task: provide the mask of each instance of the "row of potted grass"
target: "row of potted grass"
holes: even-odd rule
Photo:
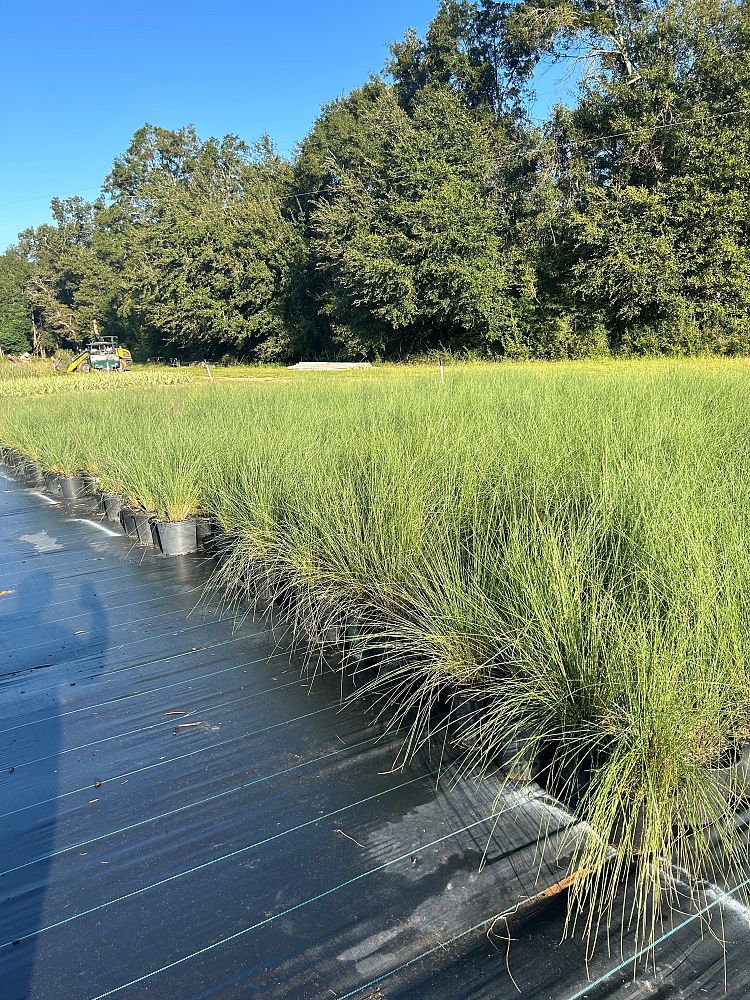
[[[460,722],[469,760],[518,765],[571,793],[581,818],[576,864],[592,875],[575,883],[574,903],[596,903],[587,912],[604,915],[623,879],[633,879],[644,937],[663,913],[665,864],[672,856],[697,879],[706,874],[717,838],[733,865],[745,864],[748,844],[737,833],[735,811],[747,790],[739,775],[750,726],[750,498],[745,427],[750,394],[744,369],[730,364],[707,372],[698,364],[514,368],[450,373],[444,384],[425,372],[373,385],[336,382],[182,389],[0,404],[0,436],[58,473],[90,468],[102,489],[163,520],[182,521],[200,511],[213,511],[232,542],[224,549],[216,584],[274,609],[301,643],[341,650],[392,719],[408,728],[407,754],[441,727],[447,705]],[[730,864],[717,862],[715,871],[724,878]]]
[[[120,526],[127,536],[141,544],[156,547],[166,556],[185,555],[199,550],[209,530],[207,519],[191,517],[175,521],[158,518],[155,513],[129,506],[126,498],[99,490],[99,479],[84,469],[68,475],[45,468],[41,461],[34,459],[17,449],[1,446],[0,457],[8,469],[27,486],[45,491],[50,496],[71,505],[79,505],[86,515],[103,515],[107,520]]]

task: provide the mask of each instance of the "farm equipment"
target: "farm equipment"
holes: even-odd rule
[[[132,355],[127,349],[119,346],[116,337],[100,337],[91,341],[86,348],[71,363],[66,369],[67,373],[98,371],[124,371],[132,362]]]

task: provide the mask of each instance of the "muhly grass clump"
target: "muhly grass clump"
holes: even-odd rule
[[[511,775],[530,760],[548,788],[574,806],[582,822],[575,829],[571,914],[594,938],[625,881],[639,935],[648,940],[670,905],[684,905],[671,873],[677,869],[699,897],[703,878],[719,882],[746,863],[746,844],[735,828],[741,788],[718,784],[715,769],[732,763],[750,732],[750,489],[746,421],[750,398],[745,365],[662,363],[456,368],[442,384],[435,374],[415,371],[397,379],[312,377],[286,384],[223,385],[0,403],[0,438],[17,448],[56,440],[52,427],[64,427],[79,449],[75,458],[138,505],[175,519],[202,510],[217,517],[230,537],[216,584],[261,603],[275,596],[274,609],[298,641],[321,652],[345,640],[343,665],[358,674],[382,715],[406,730],[405,757],[442,731],[453,712],[467,768],[500,761]]]

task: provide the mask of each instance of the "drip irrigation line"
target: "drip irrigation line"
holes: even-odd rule
[[[157,639],[165,639],[172,636],[184,635],[188,632],[194,632],[200,628],[207,628],[212,625],[221,625],[235,620],[234,616],[230,615],[225,618],[215,618],[210,621],[202,622],[177,629],[171,632],[159,632],[154,635],[145,635],[138,639],[133,639],[128,642],[122,642],[106,648],[108,654],[117,650],[127,649],[131,646],[137,646],[145,642],[152,642]],[[54,666],[61,666],[66,663],[80,662],[102,654],[96,653],[87,653],[86,655],[77,657],[73,660],[62,660]],[[10,654],[25,649],[33,649],[35,645],[41,645],[33,642],[31,646],[19,646],[9,650]],[[26,668],[22,667],[16,672],[20,673]],[[163,617],[162,614],[155,617]]]
[[[80,545],[60,545],[56,543],[56,547],[43,552],[35,551],[17,559],[4,561],[3,568],[13,570],[17,567],[26,565],[29,561],[44,557],[46,566],[58,559],[65,561],[70,558],[71,554],[80,554]],[[87,566],[100,561],[101,556],[93,554],[98,550],[93,550],[82,562]],[[84,572],[88,575],[90,571],[87,568]],[[108,567],[102,567],[103,572]],[[15,537],[12,541],[18,540]]]
[[[49,567],[53,556],[58,552],[69,558],[73,554],[80,551],[76,548],[55,548],[46,551],[30,553],[22,559],[4,562],[3,569],[11,569],[21,566],[25,567],[29,563],[37,559],[45,559],[45,567]],[[99,576],[122,570],[117,566],[111,566],[104,564],[97,566],[97,562],[102,562],[102,557],[96,556],[86,562],[86,568],[70,574],[68,582],[73,581],[79,576],[87,578],[95,575]],[[66,601],[58,603],[69,603]]]
[[[673,936],[679,931],[704,915],[715,906],[733,897],[735,893],[746,887],[750,886],[750,877],[725,892],[720,892],[713,901],[705,905],[650,943],[637,950],[633,954],[616,965],[579,990],[569,996],[565,1000],[580,1000],[593,990],[624,969]]]
[[[168,818],[254,786],[331,758],[347,751],[361,748],[369,744],[377,742],[381,737],[377,735],[356,743],[345,745],[327,753],[270,773],[186,804],[83,841],[42,855],[16,866],[0,872],[0,878],[42,862],[50,860],[69,852],[133,830],[153,822]]]
[[[39,763],[48,760],[54,760],[63,755],[76,752],[126,737],[150,731],[167,726],[174,728],[179,719],[171,718],[150,725],[110,735],[88,743],[68,748],[59,749],[55,753],[46,755],[42,757],[14,764],[15,769]],[[295,680],[276,685],[258,692],[238,698],[208,706],[206,711],[212,711],[238,704],[243,704],[263,695],[295,686],[303,687],[305,682],[299,678],[295,678]],[[4,747],[2,752],[10,748]]]
[[[14,516],[24,515],[29,513],[29,508],[20,508],[19,509],[0,512],[0,518]],[[10,482],[17,482],[9,477],[4,476],[2,477],[5,478]],[[3,538],[2,540],[8,540]],[[12,540],[16,540],[14,537]]]
[[[432,841],[415,847],[409,851],[365,871],[311,897],[223,938],[148,973],[97,996],[92,1000],[103,1000],[123,990],[139,984],[235,940],[247,934],[327,897],[338,891],[411,857],[417,852],[429,850],[462,833],[467,832],[480,825],[497,819],[516,808],[515,805],[491,814]]]
[[[187,626],[173,631],[168,631],[151,635],[147,635],[130,641],[114,645],[108,646],[107,653],[125,649],[142,643],[179,636],[195,631],[199,629],[234,621],[234,617],[230,615],[224,618],[218,619],[213,619],[209,621]],[[78,662],[86,660],[92,656],[96,657],[101,654],[86,654],[88,655],[76,658]],[[63,660],[61,663],[71,662]]]
[[[75,920],[96,913],[113,905],[139,896],[146,892],[163,886],[244,854],[355,808],[416,783],[437,775],[439,771],[431,771],[417,776],[383,790],[360,799],[281,831],[255,842],[166,877],[148,885],[99,904],[23,935],[17,936],[13,939],[0,943],[0,949],[10,946],[12,942],[28,940],[48,931],[70,923]]]
[[[355,988],[347,993],[337,995],[333,1000],[346,1000],[378,984],[389,977],[405,970],[420,961],[442,950],[464,937],[484,927],[490,925],[495,921],[510,916],[518,909],[516,905],[504,911],[498,913],[439,943],[432,948],[419,954],[411,959]]]
[[[82,582],[88,582],[92,577],[96,577],[95,586],[106,585],[111,574],[118,573],[116,589],[105,591],[101,593],[97,592],[97,597],[104,599],[119,596],[132,584],[127,576],[123,579],[123,566],[113,566],[103,562],[86,569],[81,576]],[[45,609],[58,608],[68,605],[79,606],[78,598],[67,598],[62,600],[52,601],[45,605]],[[166,592],[164,596],[155,596],[148,600],[159,601],[168,598],[184,596],[180,590]],[[151,579],[148,569],[141,568],[143,572],[143,577],[139,577],[139,583],[144,582],[148,583]],[[116,610],[133,606],[127,603],[114,605],[111,610]],[[52,622],[68,621],[68,615],[48,621]],[[68,576],[65,583],[69,586],[75,580],[75,576]],[[16,629],[28,628],[28,622],[21,625],[17,625]],[[202,590],[204,585],[192,589]],[[148,602],[133,602],[136,604]]]
[[[254,730],[192,750],[180,755],[151,763],[101,780],[103,785],[149,771],[178,761],[183,760],[204,752],[271,731],[278,728],[298,722],[331,710],[336,706],[327,705],[322,708]],[[50,797],[0,814],[0,819],[52,802],[77,794],[84,792],[90,793],[92,785],[88,784]]]
[[[289,655],[285,652],[278,652],[253,660],[200,675],[192,675],[179,681],[157,687],[115,697],[109,700],[59,713],[53,716],[48,716],[41,719],[32,720],[13,726],[2,726],[2,731],[6,733],[15,731],[95,709],[116,705],[138,698],[220,675],[224,673],[231,672],[259,664],[267,664],[271,659]]]

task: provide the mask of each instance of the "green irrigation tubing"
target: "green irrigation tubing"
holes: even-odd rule
[[[108,612],[122,610],[144,604],[162,601],[174,597],[186,596],[204,590],[204,585],[189,588],[166,593],[163,592],[156,596],[143,600],[120,605],[109,606],[105,607]],[[90,612],[86,611],[56,619],[47,619],[44,624],[55,624],[89,616]],[[4,627],[4,635],[8,635],[32,626],[25,624],[8,628]],[[54,607],[68,603],[78,603],[78,598],[72,598],[64,601],[52,602],[44,607]],[[121,594],[121,587],[108,594],[96,594],[99,599]],[[169,613],[180,613],[186,610],[181,608]]]
[[[107,670],[99,670],[92,673],[82,675],[83,678],[92,680],[93,683],[107,683],[107,678],[126,673],[127,671],[146,667],[179,659],[186,656],[191,656],[197,652],[205,652],[217,649],[235,642],[247,641],[247,636],[242,635],[196,648],[174,652],[169,655],[137,662]],[[84,663],[89,657],[62,661],[57,665],[61,667],[75,666]],[[48,688],[41,690],[47,690],[58,687],[58,683],[54,683]],[[15,671],[16,675],[22,671]],[[11,675],[0,675],[0,677]],[[4,685],[0,690],[5,689]]]
[[[181,609],[177,612],[170,610],[157,614],[152,614],[144,618],[127,620],[107,626],[103,632],[93,633],[86,633],[88,638],[108,634],[117,630],[132,629],[140,625],[147,624],[165,618],[185,613],[188,618],[192,611]],[[30,629],[39,631],[40,623],[43,627],[53,622],[45,622],[29,624],[11,629],[3,629],[3,637],[5,638],[19,631]],[[47,643],[47,639],[41,639],[23,644],[18,644],[13,647],[14,652],[26,651]],[[210,620],[201,624],[231,620],[226,618],[219,619],[215,617]],[[115,649],[121,648],[132,643],[120,643],[109,648]],[[77,616],[70,617],[89,617],[92,612],[86,611]],[[216,615],[220,609],[207,609],[209,613]],[[67,623],[68,619],[63,617],[62,621]],[[105,612],[110,609],[104,608]]]
[[[139,896],[146,892],[153,890],[241,855],[284,837],[324,821],[356,807],[377,799],[438,774],[438,770],[424,773],[400,783],[315,817],[240,848],[154,882],[44,926],[24,935],[19,935],[0,944],[0,949],[10,946],[15,942],[27,940],[81,918],[108,908],[113,905]]]
[[[68,748],[62,748],[52,754],[28,761],[23,761],[13,765],[17,768],[55,758],[61,755],[73,752],[128,736],[176,724],[176,719],[170,718],[150,725],[116,733],[88,743]],[[211,710],[219,709],[252,700],[261,695],[288,688],[296,685],[305,686],[305,680],[298,676],[294,680],[279,684],[226,701],[210,705]],[[9,747],[1,747],[0,752],[5,752]],[[196,714],[194,712],[184,714]],[[127,698],[117,700],[128,700]]]
[[[102,1000],[174,968],[251,932],[318,901],[362,879],[385,869],[394,864],[412,857],[415,851],[426,851],[451,838],[482,824],[498,818],[516,806],[512,806],[506,809],[482,818],[426,844],[415,847],[409,851],[347,880],[318,894],[247,927],[155,970],[97,996],[92,1000]]]
[[[49,760],[53,760],[63,755],[75,752],[130,736],[170,726],[174,728],[176,721],[173,717],[160,722],[110,735],[88,743],[58,750],[52,754],[26,761],[22,761],[13,765],[16,769]],[[216,710],[250,701],[259,696],[296,685],[303,686],[305,682],[299,677],[292,681],[277,685],[252,694],[211,705],[211,710]],[[7,749],[3,747],[3,752]]]
[[[618,973],[668,939],[689,924],[698,919],[715,906],[730,898],[737,892],[746,887],[750,886],[750,877],[726,892],[720,892],[712,902],[707,904],[649,944],[644,946],[578,991],[566,998],[566,1000],[579,1000]]]
[[[435,953],[442,950],[447,946],[462,938],[495,921],[514,914],[520,904],[516,904],[512,907],[483,920],[469,928],[459,933],[392,969],[344,994],[336,996],[334,1000],[347,1000],[359,993],[404,970]]]
[[[2,726],[2,731],[6,733],[26,728],[95,709],[115,705],[154,693],[160,692],[198,681],[259,664],[263,664],[280,656],[288,656],[287,652],[277,652],[260,658],[207,673],[191,676],[168,684],[114,697],[105,701],[85,706],[42,718],[27,721],[14,726]],[[299,677],[299,682],[303,683],[303,678]]]
[[[250,731],[231,738],[206,745],[177,756],[157,761],[101,780],[103,785],[185,759],[201,753],[245,739],[268,732],[274,729],[289,725],[331,710],[336,706],[328,705],[319,709],[255,730]],[[91,783],[84,786],[8,811],[0,815],[0,819],[82,792],[91,792]]]
[[[517,911],[518,905],[490,916],[393,969],[344,994],[336,996],[334,1000],[349,1000],[359,993],[404,970],[466,936],[501,919],[511,916]],[[749,878],[698,911],[650,944],[643,947],[631,956],[567,998],[565,1000],[580,1000],[590,991],[596,988],[618,972],[622,970],[682,928],[697,919],[714,906],[750,884]]]
[[[142,819],[128,825],[34,858],[15,867],[0,871],[0,878],[39,863],[53,859],[71,851],[97,843],[110,837],[126,833],[143,826],[184,812],[253,786],[290,773],[301,768],[323,761],[347,751],[357,749],[379,740],[381,736],[377,735],[353,744],[347,744],[325,754],[309,759],[288,767],[253,779],[233,787],[164,812]],[[394,732],[394,737],[400,734]]]

